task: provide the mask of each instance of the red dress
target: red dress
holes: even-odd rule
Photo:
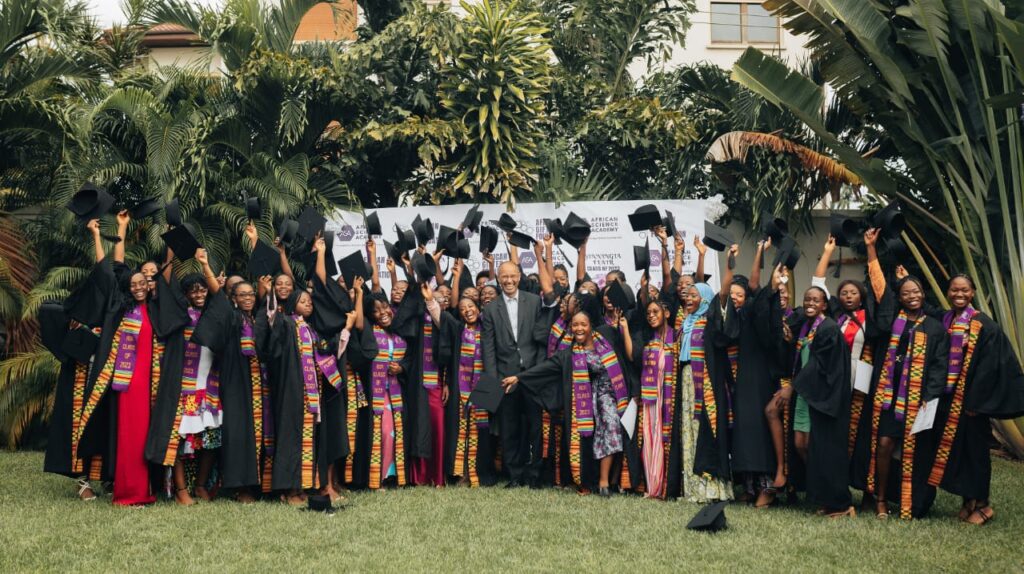
[[[148,316],[147,306],[143,304],[135,366],[128,390],[119,393],[117,413],[117,451],[113,491],[113,503],[121,505],[136,505],[153,503],[156,499],[151,487],[148,464],[144,456],[150,417],[150,394],[153,353],[152,344],[153,338],[152,325]]]

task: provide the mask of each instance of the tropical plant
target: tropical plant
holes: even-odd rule
[[[976,303],[1005,329],[1019,358],[1024,350],[1024,202],[1021,195],[1024,161],[1020,106],[1024,101],[1024,21],[1005,16],[1003,4],[994,0],[902,0],[889,3],[805,0],[768,0],[764,5],[781,17],[792,34],[809,36],[808,47],[824,78],[853,113],[886,131],[901,160],[887,163],[876,157],[864,157],[825,124],[822,112],[825,94],[821,86],[755,49],[750,49],[734,64],[733,78],[765,98],[795,114],[877,197],[900,201],[911,210],[912,224],[920,232],[903,237],[939,299],[945,301],[937,277],[948,276],[948,269],[966,270],[978,285]],[[997,433],[1017,456],[1024,456],[1024,419],[996,422]],[[917,236],[944,247],[931,261],[923,257]]]
[[[545,119],[544,95],[551,82],[549,67],[550,45],[539,13],[527,10],[519,1],[485,0],[478,4],[461,3],[467,14],[464,24],[464,44],[461,51],[442,69],[441,104],[450,118],[460,123],[463,131],[462,140],[452,155],[450,170],[456,174],[452,184],[453,190],[472,195],[496,196],[503,202],[511,202],[516,189],[529,189],[535,180],[538,166],[535,161],[537,141],[544,135],[538,123]]]

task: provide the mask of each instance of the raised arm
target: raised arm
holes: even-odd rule
[[[720,299],[720,303],[724,305],[729,299],[730,290],[734,274],[734,271],[727,265],[723,274],[719,297]],[[727,255],[731,255],[735,257],[739,257],[739,247],[737,244],[733,244],[727,251]]]
[[[366,241],[366,248],[367,256],[369,260],[371,269],[371,290],[374,292],[380,292],[379,266],[377,259],[376,242],[371,238]]]
[[[672,267],[676,274],[678,276],[682,275],[683,259],[685,244],[683,239],[681,233],[677,232],[673,238],[674,246],[674,257]]]
[[[201,264],[204,277],[210,295],[217,293],[221,287],[220,282],[211,268],[206,250],[200,247],[196,252],[195,259]]]
[[[553,252],[554,240],[553,235],[550,242],[545,239],[544,250],[544,258],[542,258],[543,265],[545,267],[549,277],[553,278],[554,274]]]
[[[617,327],[618,327],[622,337],[623,346],[627,359],[632,363],[633,351],[634,353],[633,343],[628,321],[621,311],[617,311]]]
[[[458,302],[461,296],[461,277],[464,271],[464,261],[460,258],[456,258],[453,265],[452,280],[452,284],[450,287],[452,290],[452,295],[449,299],[449,307],[453,309],[458,309]]]
[[[257,290],[258,300],[262,301],[272,289],[273,278],[269,275],[265,275],[257,278]]]
[[[326,243],[323,237],[318,237],[315,243],[314,248],[316,255],[315,272],[322,284],[326,285],[327,283],[326,262],[325,261]]]
[[[444,284],[444,273],[441,267],[441,259],[444,254],[444,249],[442,248],[437,250],[431,255],[435,263],[435,281],[437,286],[440,286]]]
[[[253,223],[249,221],[245,228],[244,233],[246,237],[249,241],[249,252],[254,251],[258,241],[258,233],[257,229]]]
[[[486,262],[488,266],[488,282],[496,282],[496,270],[495,259],[493,253],[487,252],[482,255],[482,257]]]
[[[589,237],[583,241],[578,250],[577,267],[577,283],[581,283],[587,279],[586,262],[586,253],[587,245],[589,241]]]
[[[823,281],[826,275],[830,260],[836,246],[835,239],[832,235],[829,235],[823,247],[822,254],[817,264],[814,274],[813,279],[821,278]]]
[[[357,276],[352,283],[359,285],[359,288],[355,289],[354,301],[355,313],[356,313],[354,327],[361,332],[364,328],[365,323],[364,310],[364,289],[362,289],[362,283]]]
[[[128,225],[130,221],[130,216],[128,210],[122,210],[116,215],[117,225],[117,236],[121,239],[114,244],[114,253],[113,258],[115,262],[123,263],[125,259],[125,243]]]
[[[707,248],[703,243],[699,236],[694,236],[694,245],[698,252],[698,259],[694,279],[695,283],[699,283],[704,282],[704,276],[705,260]]]
[[[877,302],[881,302],[886,289],[886,281],[878,260],[876,244],[881,230],[877,228],[872,228],[865,231],[863,236],[867,253],[867,263],[870,282]]]
[[[671,267],[669,262],[668,243],[668,239],[667,232],[664,226],[656,226],[655,231],[656,235],[660,242],[661,246],[661,264],[663,279],[662,288],[672,283],[671,272]]]
[[[750,275],[750,286],[751,290],[755,290],[760,286],[761,265],[764,254],[771,245],[771,239],[769,238],[765,240],[757,242],[757,247],[754,258]]]
[[[518,268],[520,264],[520,261],[517,247],[510,242],[507,243],[509,256],[509,260]],[[506,233],[506,241],[511,238],[511,233]]]
[[[97,263],[101,261],[105,258],[105,252],[102,244],[102,240],[100,232],[99,221],[97,218],[89,221],[86,227],[89,230],[93,237],[94,247],[94,255]]]
[[[285,247],[279,238],[275,238],[275,245],[279,252],[281,272],[292,279],[293,283],[295,282],[295,278],[289,262]]]
[[[541,291],[542,296],[547,300],[553,297],[554,290],[553,277],[553,269],[551,265],[550,259],[552,255],[552,247],[554,243],[554,235],[548,234],[543,241],[543,249],[549,259],[546,261],[542,260],[538,262],[538,272]]]
[[[172,273],[172,266],[171,264],[174,258],[174,253],[170,246],[166,246],[166,258],[163,267],[163,271],[162,276],[164,280],[167,284],[170,284]]]

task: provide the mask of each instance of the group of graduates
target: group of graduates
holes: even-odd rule
[[[106,254],[98,219],[89,220],[97,260],[90,276],[66,301],[44,304],[39,313],[44,343],[62,363],[44,469],[77,479],[80,498],[95,499],[99,482],[111,489],[115,505],[149,505],[163,487],[182,506],[225,493],[245,503],[267,497],[300,506],[311,493],[338,499],[348,489],[462,485],[573,489],[606,497],[618,492],[701,503],[739,499],[764,508],[797,491],[825,517],[855,516],[851,490],[863,491],[862,508],[878,516],[924,517],[940,487],[963,498],[960,520],[982,525],[995,515],[990,500],[989,419],[1024,415],[1024,376],[1005,333],[973,305],[974,282],[962,274],[948,280],[948,311],[929,307],[922,282],[899,268],[887,275],[876,257],[880,229],[863,232],[867,261],[866,282],[846,280],[831,290],[824,280],[836,243],[831,235],[800,306],[790,306],[790,273],[784,256],[761,277],[771,239],[759,242],[750,275],[733,274],[737,244],[721,246],[730,260],[715,293],[703,271],[708,239],[692,238],[699,257],[694,275],[682,273],[684,238],[665,220],[651,221],[647,233],[661,251],[662,289],[654,287],[646,270],[636,292],[616,270],[597,282],[587,274],[586,238],[557,227],[543,239],[523,241],[513,224],[494,223],[509,237],[509,258],[495,267],[494,242],[482,246],[488,266],[473,279],[464,264],[463,242],[480,228],[478,218],[426,250],[434,228],[428,220],[387,248],[385,274],[380,272],[375,240],[335,265],[321,225],[300,248],[306,276],[293,274],[282,237],[273,248],[261,242],[251,222],[245,234],[255,259],[270,250],[275,261],[250,278],[215,274],[206,251],[169,230],[166,256],[133,269],[124,264],[129,212],[120,212],[112,253]],[[574,277],[552,257],[562,238],[578,248]],[[535,277],[521,272],[519,248],[532,248],[539,264]],[[175,269],[193,256],[204,273],[179,276]],[[381,289],[381,275],[390,278],[390,293]]]

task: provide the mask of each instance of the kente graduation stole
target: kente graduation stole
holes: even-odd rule
[[[256,461],[260,461],[260,456],[263,450],[263,419],[264,415],[263,386],[263,372],[256,351],[253,326],[249,317],[243,315],[240,338],[240,352],[249,361],[249,370],[254,437]]]
[[[434,360],[433,353],[433,338],[434,326],[429,312],[425,314],[423,333],[423,363],[422,368],[423,384],[424,388],[432,390],[439,388],[439,381],[438,368]]]
[[[664,340],[657,333],[643,349],[643,366],[641,376],[641,400],[646,405],[656,405],[660,386],[663,400],[662,411],[662,422],[671,421],[672,398],[675,375],[675,357],[674,330],[666,329]]]
[[[296,322],[296,333],[299,350],[299,356],[308,413],[312,414],[319,422],[319,404],[320,400],[318,387],[316,362],[314,354],[314,336],[312,330],[300,315],[293,315],[292,319]]]
[[[811,323],[805,322],[802,328],[796,344],[794,363],[793,370],[794,377],[799,369],[802,365],[801,356],[802,351],[810,346],[816,334],[816,330],[824,319],[824,316],[820,315]]]
[[[966,338],[966,342],[961,342],[962,367],[959,371],[954,387],[955,391],[951,400],[949,413],[942,434],[928,482],[933,486],[939,486],[943,478],[963,410],[963,401],[966,388],[966,382],[978,338],[982,329],[981,321],[969,321],[969,328]],[[950,362],[952,362],[953,355],[951,349]]]
[[[739,345],[732,345],[727,348],[727,356],[730,366],[733,382],[736,383],[738,374],[738,365]]]
[[[406,342],[400,336],[389,333],[379,326],[373,325],[373,333],[378,349],[377,354],[373,360],[371,368],[372,399],[371,403],[374,414],[379,415],[383,413],[386,398],[389,394],[393,410],[401,413],[403,406],[400,387],[397,375],[388,374],[388,367],[391,362],[401,362],[404,358],[406,351]]]
[[[460,398],[460,405],[463,405],[463,411],[470,414],[478,428],[489,428],[489,421],[486,410],[473,407],[469,402],[470,394],[478,382],[483,370],[483,366],[480,340],[481,334],[479,324],[465,326],[462,332],[460,349],[458,378]]]
[[[128,390],[130,381],[134,370],[139,335],[142,323],[142,310],[141,305],[134,305],[124,316],[119,326],[115,339],[116,354],[113,369],[111,388],[115,391],[122,392]]]
[[[572,348],[572,388],[575,407],[574,412],[577,422],[580,436],[592,436],[594,429],[594,411],[592,389],[586,351],[583,345],[574,344]],[[594,349],[611,380],[614,394],[616,399],[616,407],[619,414],[623,413],[628,403],[628,394],[622,372],[617,360],[613,346],[609,343],[598,333],[594,331],[593,335]]]
[[[679,331],[682,327],[684,322],[687,315],[685,311],[684,305],[680,302],[676,315],[674,325],[674,330]]]
[[[566,320],[560,315],[552,325],[548,336],[547,345],[547,357],[551,357],[558,351],[569,347],[570,342],[566,335]]]
[[[195,328],[202,314],[201,310],[189,307],[187,311],[191,322],[184,329],[183,334],[185,342],[181,390],[182,411],[184,416],[196,416],[205,408],[215,413],[219,411],[219,378],[216,368],[211,368],[207,376],[206,388],[200,392],[197,388],[202,347],[198,344],[191,341]]]
[[[892,326],[892,332],[880,376],[879,387],[882,391],[882,410],[888,410],[895,407],[894,416],[896,420],[902,422],[906,413],[908,384],[910,380],[911,364],[905,361],[897,388],[893,379],[899,342],[909,323],[905,310],[901,309]],[[924,349],[917,350],[915,333],[917,328],[924,320],[926,316],[922,313],[910,327],[910,334],[911,340],[907,350],[907,360],[915,355],[924,353]]]
[[[706,361],[706,354],[703,342],[707,321],[707,317],[702,317],[696,321],[690,334],[691,356],[690,364],[694,387],[694,420],[699,419],[701,413],[706,413],[713,438],[717,436],[717,406],[713,387],[707,378]]]
[[[970,305],[959,314],[951,310],[946,313],[943,320],[944,325],[950,335],[950,346],[946,381],[945,394],[949,394],[954,391],[964,365],[965,345],[972,320],[979,313]]]

